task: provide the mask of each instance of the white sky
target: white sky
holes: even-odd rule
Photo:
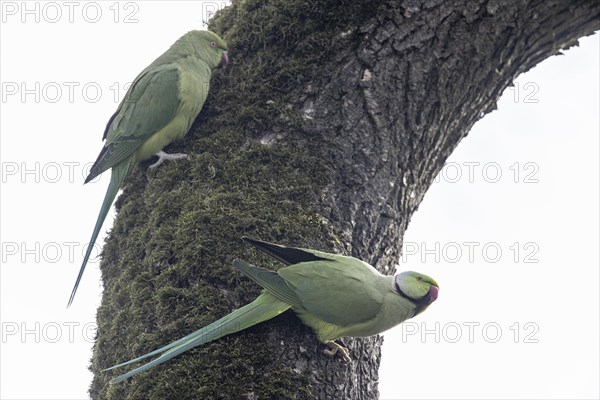
[[[441,285],[440,299],[423,315],[385,334],[380,386],[381,398],[598,398],[599,356],[598,255],[599,223],[599,42],[597,34],[561,57],[553,57],[518,79],[519,91],[507,90],[496,111],[481,120],[452,156],[438,183],[431,188],[408,229],[401,269],[414,269],[434,276]],[[83,178],[100,150],[102,130],[124,92],[123,86],[185,31],[201,28],[209,10],[224,6],[224,2],[159,1],[115,2],[75,2],[71,9],[65,2],[27,2],[30,14],[24,13],[22,2],[2,1],[0,35],[1,127],[1,223],[0,316],[1,320],[0,399],[86,399],[91,376],[87,369],[94,334],[95,312],[100,300],[100,280],[97,259],[89,263],[73,307],[64,309],[108,183],[108,174],[83,187]],[[112,212],[104,226],[103,233],[111,227]]]

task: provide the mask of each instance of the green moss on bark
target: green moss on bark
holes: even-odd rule
[[[159,347],[207,324],[252,300],[260,289],[232,269],[231,263],[236,256],[254,260],[257,256],[239,240],[243,234],[291,244],[327,243],[328,232],[321,222],[317,205],[330,176],[318,140],[302,130],[302,122],[291,100],[304,90],[301,83],[322,75],[332,41],[325,24],[316,29],[311,18],[300,17],[309,12],[303,2],[239,2],[214,19],[213,29],[223,34],[229,42],[232,66],[216,73],[208,100],[195,126],[184,141],[171,146],[170,151],[184,151],[190,155],[190,160],[170,163],[150,175],[145,162],[135,170],[117,203],[118,215],[104,248],[101,268],[105,291],[97,316],[98,332],[91,368],[95,375],[90,392],[95,399],[310,398],[307,374],[275,359],[265,339],[273,329],[291,329],[297,337],[308,333],[292,314],[188,352],[163,365],[119,385],[106,384],[115,373],[101,370]],[[260,139],[271,134],[273,143],[261,144]],[[276,267],[273,262],[260,258],[265,266]]]

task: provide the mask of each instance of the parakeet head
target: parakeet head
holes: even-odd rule
[[[180,40],[189,42],[193,47],[195,55],[208,64],[211,68],[215,68],[221,65],[223,66],[227,65],[228,61],[227,44],[216,34],[210,31],[203,31],[196,30],[186,33]]]
[[[394,290],[402,296],[410,299],[422,307],[423,308],[417,307],[419,308],[417,313],[423,311],[426,307],[437,299],[439,291],[439,286],[434,279],[426,275],[416,272],[410,271],[406,271],[396,275],[394,278]]]

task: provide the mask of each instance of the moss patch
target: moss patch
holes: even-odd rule
[[[280,266],[256,254],[239,240],[244,235],[289,244],[328,243],[331,237],[320,221],[318,206],[323,189],[329,184],[331,174],[324,160],[321,139],[304,130],[299,108],[308,82],[327,78],[327,66],[333,62],[334,46],[353,46],[353,33],[339,39],[339,31],[365,15],[365,6],[334,2],[273,1],[239,1],[213,18],[211,29],[223,35],[230,46],[231,66],[215,74],[207,103],[186,139],[169,147],[167,151],[184,151],[191,156],[189,160],[169,163],[151,174],[146,170],[149,162],[139,165],[128,180],[124,193],[117,201],[118,215],[104,248],[101,268],[105,292],[97,314],[98,332],[91,368],[95,375],[90,392],[95,399],[129,399],[310,398],[308,378],[274,356],[264,338],[274,329],[291,329],[275,322],[263,324],[195,349],[122,384],[107,385],[113,374],[101,370],[164,345],[219,318],[253,299],[261,289],[235,271],[231,264],[235,257],[248,259],[267,267],[276,268]],[[274,133],[276,140],[268,145],[261,144],[259,139]],[[290,335],[301,337],[307,332],[292,328]],[[298,319],[290,318],[288,324],[299,324]]]

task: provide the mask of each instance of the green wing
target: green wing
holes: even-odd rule
[[[181,104],[180,87],[180,73],[176,65],[170,64],[162,66],[150,68],[139,75],[129,89],[124,99],[113,116],[109,120],[103,136],[106,141],[105,145],[91,169],[86,181],[87,183],[103,172],[131,156],[145,141],[173,120]]]
[[[294,291],[300,300],[305,310],[326,322],[343,327],[363,323],[375,318],[381,309],[385,293],[383,286],[385,278],[370,266],[362,261],[349,257],[344,257],[344,262],[336,261],[325,261],[302,263],[279,269],[278,274],[285,280],[287,285]]]
[[[363,323],[372,319],[379,313],[383,302],[382,275],[369,265],[355,258],[313,250],[278,245],[243,236],[243,240],[269,255],[289,265],[275,272],[253,266],[239,260],[233,263],[241,271],[274,295],[293,306],[302,308],[326,322],[340,326],[347,326]]]
[[[236,259],[233,263],[235,267],[239,269],[243,273],[261,286],[278,299],[294,307],[302,307],[302,303],[294,291],[288,286],[283,278],[273,271],[251,265],[240,259]]]

